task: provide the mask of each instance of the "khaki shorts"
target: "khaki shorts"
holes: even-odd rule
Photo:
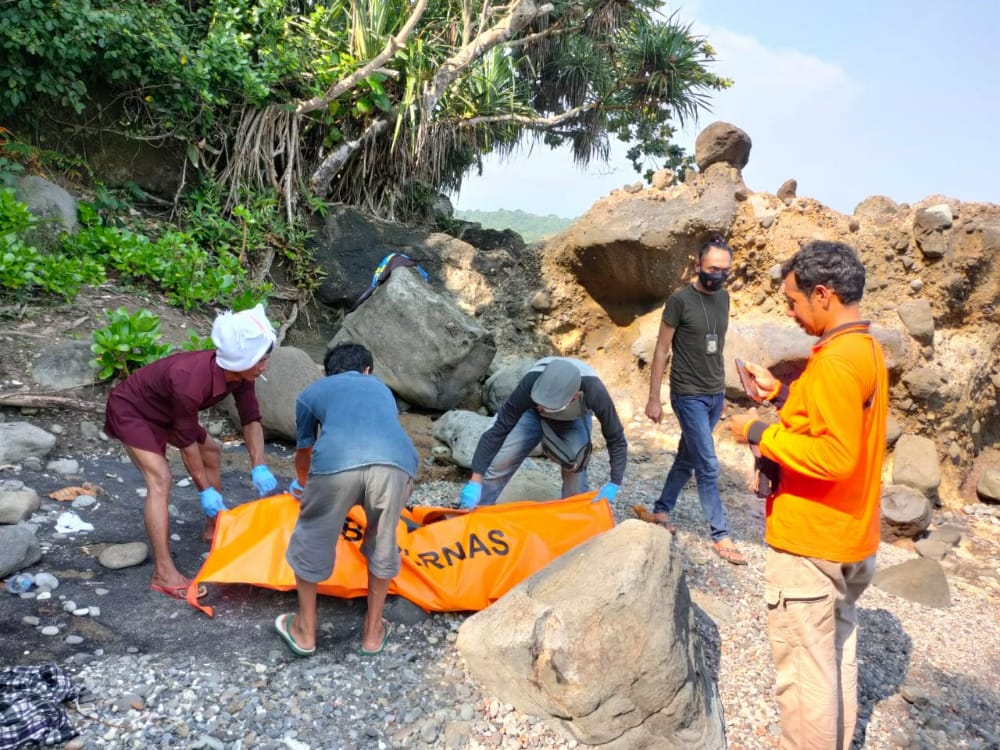
[[[394,466],[374,464],[333,474],[310,476],[300,505],[300,514],[286,553],[286,560],[298,577],[310,582],[318,583],[328,579],[334,570],[337,541],[342,531],[347,514],[354,505],[362,505],[366,515],[366,528],[361,550],[367,561],[369,572],[379,579],[391,579],[399,573],[400,557],[396,533],[401,511],[412,491],[412,480],[406,472]]]

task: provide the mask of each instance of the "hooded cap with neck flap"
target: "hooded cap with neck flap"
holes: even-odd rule
[[[262,304],[258,304],[254,308],[236,313],[226,312],[219,315],[213,323],[211,338],[217,350],[216,362],[222,369],[233,372],[240,372],[250,369],[264,357],[276,341],[276,336],[272,326],[267,318]]]

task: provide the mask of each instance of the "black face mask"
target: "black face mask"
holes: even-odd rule
[[[729,273],[723,271],[711,273],[699,270],[698,277],[701,284],[707,291],[715,291],[720,290],[728,277]]]

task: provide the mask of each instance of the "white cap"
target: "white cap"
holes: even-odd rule
[[[222,369],[234,372],[249,370],[265,356],[276,341],[276,336],[272,326],[267,318],[262,304],[257,304],[254,308],[236,313],[226,312],[219,315],[213,323],[211,338],[217,350],[216,362]]]

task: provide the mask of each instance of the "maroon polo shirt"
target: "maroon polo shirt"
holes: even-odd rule
[[[206,434],[198,419],[199,412],[216,404],[232,393],[243,425],[261,420],[261,416],[253,381],[226,381],[223,369],[216,364],[216,352],[212,350],[176,353],[138,369],[112,390],[106,408],[105,432],[128,445],[147,450],[163,453],[168,442],[180,449],[204,440]]]

